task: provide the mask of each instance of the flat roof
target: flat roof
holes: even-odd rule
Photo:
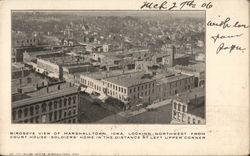
[[[78,88],[74,87],[70,87],[68,88],[64,88],[64,89],[52,92],[49,93],[45,95],[43,94],[39,96],[35,96],[30,98],[28,98],[21,100],[13,102],[12,103],[12,107],[19,107],[34,103],[48,100],[49,99],[55,98],[70,94],[75,93],[77,92]]]
[[[179,99],[184,102],[187,102],[193,99],[201,97],[205,97],[205,88],[198,87],[200,88],[195,88],[185,92],[181,93],[178,93],[180,94],[174,97],[174,98],[178,100]]]
[[[121,70],[115,70],[111,71],[101,71],[95,72],[89,73],[91,72],[86,73],[86,72],[82,74],[81,75],[89,77],[97,80],[104,79],[110,77],[112,77],[124,74],[131,73],[135,72],[136,71],[131,71],[127,70],[129,71],[124,71],[124,72]]]
[[[29,52],[25,52],[32,56],[44,55],[51,54],[64,53],[62,51],[58,51],[57,49],[57,51],[51,50],[45,50],[41,51],[37,51],[33,52],[34,51]]]
[[[168,71],[168,73],[156,75],[156,80],[158,84],[168,83],[169,82],[173,82],[179,80],[186,79],[184,78],[193,77],[188,75],[177,73],[179,74],[169,73]]]
[[[143,72],[134,72],[136,73],[132,73],[124,74],[112,77],[109,77],[103,80],[122,86],[127,87],[128,87],[141,84],[152,81],[156,80],[153,78],[145,78],[147,77],[143,78],[143,76],[147,73]]]
[[[60,65],[75,64],[77,64],[77,59],[71,56],[66,56],[62,57],[56,57],[42,58],[40,59],[44,60]],[[80,59],[78,63],[85,63],[81,60]]]

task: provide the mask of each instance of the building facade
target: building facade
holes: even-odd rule
[[[180,124],[205,124],[205,119],[195,115],[188,113],[188,104],[179,99],[174,99],[172,102],[172,119],[171,123]]]
[[[162,78],[157,79],[157,87],[156,85],[157,91],[157,99],[160,101],[167,99],[180,93],[181,93],[185,92],[194,88],[194,77],[189,75],[179,74],[171,74],[173,75],[169,75]]]
[[[65,88],[61,90],[59,85],[55,87],[57,88],[57,90],[46,94],[41,94],[38,96],[36,96],[29,98],[12,102],[12,122],[15,123],[77,123],[78,121],[78,109],[79,101],[78,92],[77,88],[73,87]]]

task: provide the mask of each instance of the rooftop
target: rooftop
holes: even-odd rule
[[[39,94],[40,91],[41,93],[41,90],[36,92],[35,95],[28,97],[24,99],[18,101],[14,101],[12,104],[12,107],[19,107],[34,103],[48,100],[49,99],[60,97],[64,95],[73,94],[71,93],[76,93],[78,88],[76,87],[69,87],[65,88],[62,88],[64,89],[56,90],[51,92],[45,93],[47,92],[43,92],[43,94]],[[48,88],[43,88],[46,89]],[[30,95],[29,93],[28,96]]]
[[[44,58],[42,59],[53,63],[54,63],[58,65],[68,65],[84,63],[82,60],[79,60],[77,63],[77,59],[75,57],[69,56],[65,56],[63,57],[56,57]]]
[[[83,75],[97,80],[104,79],[110,77],[112,77],[124,74],[136,72],[134,71],[124,71],[124,72],[121,70],[115,70],[111,71],[101,71],[95,72],[89,73],[91,72],[86,73],[86,72],[80,75]]]
[[[35,56],[41,56],[51,54],[62,54],[62,51],[55,50],[57,51],[53,50],[45,50],[43,51],[38,51],[32,52],[34,51],[29,52],[25,52],[27,53],[31,56],[37,57]]]
[[[185,79],[189,77],[190,77],[190,76],[182,74],[177,74],[167,77],[165,77],[161,79],[159,79],[159,82],[162,83],[173,82],[178,80]]]
[[[112,77],[109,77],[105,79],[104,80],[109,82],[117,84],[121,86],[128,87],[140,84],[145,83],[152,81],[156,80],[155,79],[148,77],[144,77],[146,73],[144,72],[136,72],[132,73],[129,73],[116,76]]]

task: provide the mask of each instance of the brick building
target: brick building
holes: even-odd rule
[[[37,91],[29,94],[24,94],[21,96],[22,98],[16,101],[12,101],[12,122],[15,123],[78,123],[78,109],[79,101],[78,92],[78,88],[72,86],[67,84],[55,84],[57,85],[48,86]]]

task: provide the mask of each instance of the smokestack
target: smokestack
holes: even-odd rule
[[[170,65],[171,67],[174,66],[174,62],[175,54],[176,49],[174,45],[173,45],[170,51]]]

